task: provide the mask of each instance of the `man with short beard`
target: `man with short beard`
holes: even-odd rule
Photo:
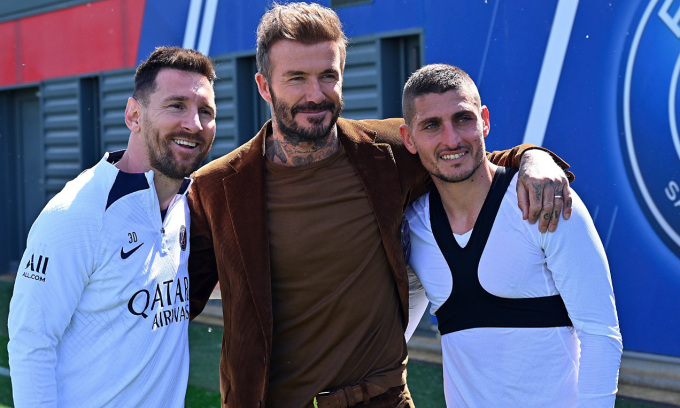
[[[407,80],[403,95],[404,124],[400,129],[406,148],[420,159],[432,176],[436,188],[413,203],[406,211],[412,248],[409,263],[425,289],[437,319],[442,342],[444,385],[447,407],[549,407],[553,408],[594,407],[614,407],[622,345],[610,274],[604,249],[588,212],[580,198],[573,192],[573,218],[553,234],[541,233],[523,221],[516,207],[518,177],[516,170],[494,165],[484,157],[485,140],[490,130],[489,110],[482,103],[477,87],[467,73],[457,67],[444,64],[432,64],[419,69]]]
[[[405,207],[428,190],[432,181],[417,159],[404,148],[398,132],[402,119],[353,121],[340,118],[346,39],[335,11],[317,4],[293,3],[273,6],[261,19],[257,32],[258,92],[271,105],[272,118],[251,141],[199,170],[188,198],[192,212],[192,253],[190,259],[192,316],[199,315],[219,279],[224,323],[220,377],[224,407],[342,407],[364,404],[374,407],[400,407],[413,406],[406,384],[407,351],[404,336],[409,314],[409,285],[399,234]],[[553,177],[534,181],[539,187],[549,181],[568,188],[564,174],[546,154]],[[492,157],[496,162],[518,166],[522,147]],[[548,220],[540,227],[548,229],[555,187],[549,188]],[[420,315],[427,303],[418,305]]]
[[[15,406],[20,407],[183,407],[189,371],[188,337],[189,303],[188,263],[190,222],[186,196],[191,181],[188,177],[206,157],[215,137],[215,98],[213,88],[215,72],[211,61],[198,51],[159,47],[136,70],[134,96],[128,99],[124,120],[131,131],[127,150],[106,154],[99,163],[70,182],[47,205],[31,228],[26,249],[18,272],[9,314],[9,358]]]

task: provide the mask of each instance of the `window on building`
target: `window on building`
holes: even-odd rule
[[[239,78],[237,87],[238,111],[239,145],[244,143],[251,139],[260,129],[265,122],[271,118],[271,113],[268,104],[260,95],[256,83],[254,79],[257,72],[256,61],[255,55],[245,57],[237,58],[237,78]]]
[[[11,214],[0,226],[0,232],[6,238],[0,250],[0,273],[16,272],[31,225],[42,209],[46,202],[44,171],[44,156],[41,129],[39,87],[24,88],[0,92],[0,124],[2,155],[0,191],[5,198],[0,205],[3,214]]]
[[[381,82],[382,118],[398,117],[402,117],[401,102],[401,98],[404,84],[410,75],[421,66],[421,56],[420,35],[404,36],[383,38],[380,40],[381,60]]]

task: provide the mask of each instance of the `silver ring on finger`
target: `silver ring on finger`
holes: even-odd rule
[[[563,199],[563,196],[561,195],[555,195],[554,198],[556,199],[560,198],[558,199]]]

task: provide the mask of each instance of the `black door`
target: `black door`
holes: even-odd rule
[[[46,203],[44,183],[44,146],[40,127],[41,121],[38,88],[29,88],[20,90],[7,91],[0,94],[0,137],[4,160],[2,168],[2,192],[5,197],[2,204],[3,224],[0,228],[3,238],[0,253],[0,273],[16,272],[26,244],[26,239],[31,226]]]

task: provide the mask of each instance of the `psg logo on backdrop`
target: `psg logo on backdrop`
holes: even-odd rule
[[[179,243],[182,250],[182,251],[186,251],[187,239],[186,228],[183,224],[180,228],[179,237]]]
[[[680,138],[679,134],[680,108],[679,86],[680,68],[680,10],[673,0],[652,0],[642,5],[642,16],[630,28],[631,41],[622,69],[621,105],[624,145],[629,166],[631,183],[637,187],[638,199],[650,222],[671,249],[680,257]]]

